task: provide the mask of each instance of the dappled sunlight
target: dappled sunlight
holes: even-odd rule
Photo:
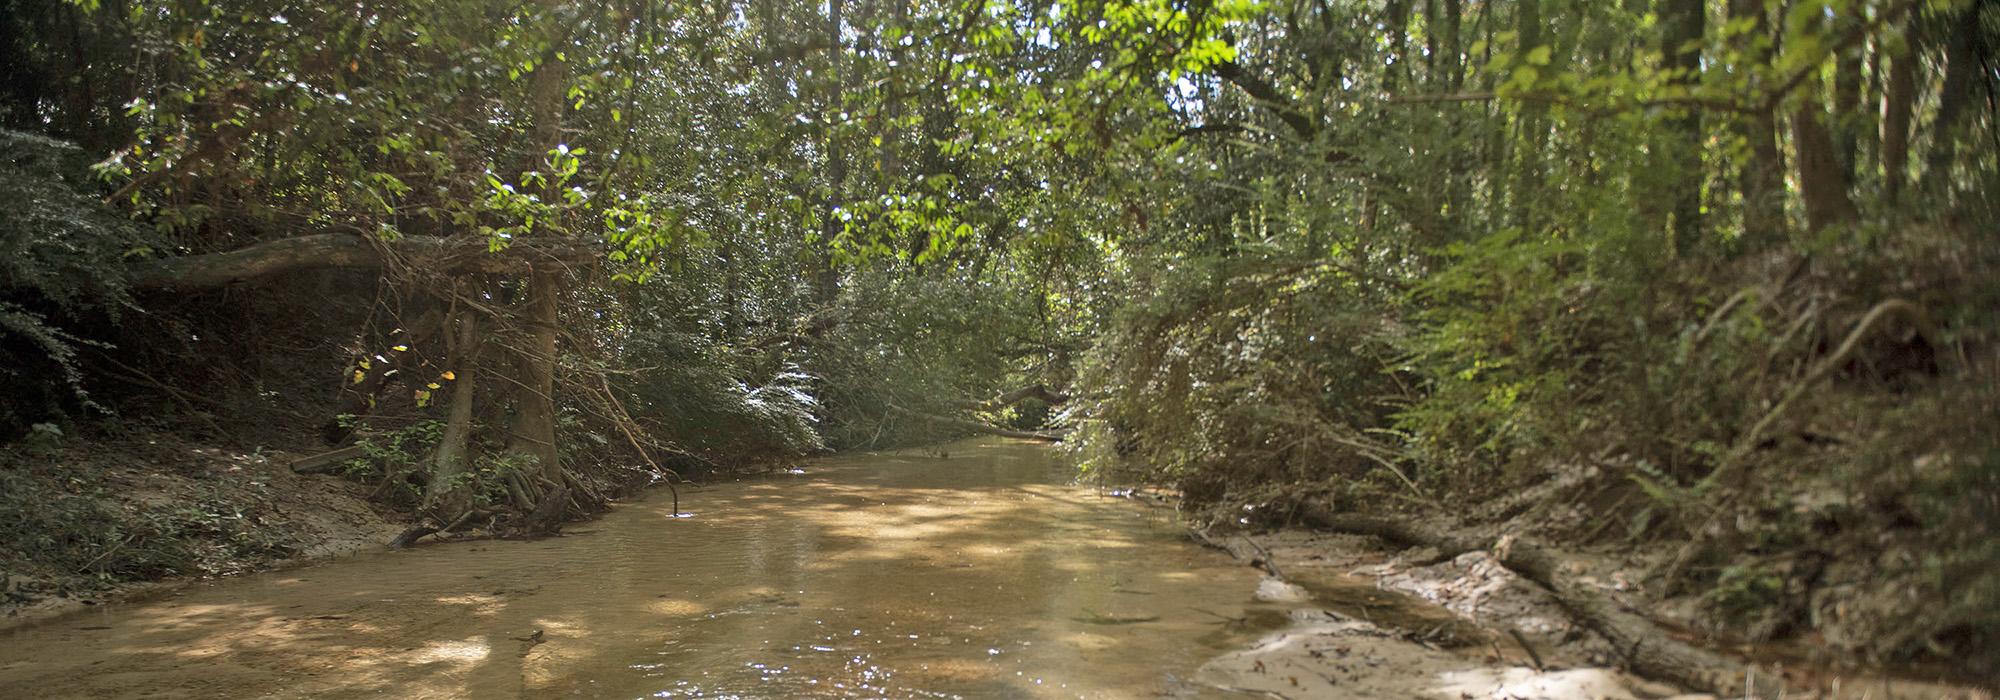
[[[690,600],[674,599],[653,601],[645,606],[648,610],[657,614],[669,616],[690,616],[700,614],[708,610],[707,606]]]

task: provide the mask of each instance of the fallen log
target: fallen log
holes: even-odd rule
[[[1440,560],[1473,551],[1488,551],[1502,566],[1547,590],[1573,621],[1603,637],[1615,648],[1630,670],[1640,675],[1714,693],[1721,697],[1779,697],[1786,689],[1776,673],[1760,673],[1758,667],[1681,642],[1644,617],[1625,609],[1595,589],[1562,576],[1559,558],[1545,548],[1509,535],[1495,538],[1462,537],[1434,531],[1411,522],[1387,518],[1337,513],[1315,503],[1300,509],[1304,522],[1320,530],[1373,536],[1392,544],[1407,547],[1427,546],[1438,550]]]
[[[466,511],[450,522],[441,527],[431,524],[435,521],[427,521],[410,527],[391,540],[386,546],[393,549],[401,549],[411,547],[420,539],[434,534],[456,530],[476,517],[490,518],[495,515],[496,511],[484,509],[472,509]]]
[[[412,546],[422,538],[439,532],[441,528],[426,524],[409,527],[387,543],[387,547],[394,549],[404,549]]]
[[[300,474],[311,474],[331,471],[348,461],[367,456],[366,448],[360,444],[333,450],[296,459],[290,465],[292,472]]]
[[[172,257],[139,263],[131,270],[130,283],[134,288],[170,290],[215,287],[313,269],[344,268],[377,269],[388,266],[391,258],[400,258],[431,270],[462,273],[495,273],[522,272],[532,264],[575,264],[590,261],[597,253],[586,246],[521,240],[499,251],[489,250],[489,240],[478,236],[454,237],[407,236],[393,241],[372,240],[356,233],[317,233],[277,239],[226,252]]]
[[[1055,433],[1016,430],[989,425],[969,420],[919,413],[890,403],[889,407],[893,412],[911,417],[957,428],[971,432],[1014,438],[1052,442],[1059,442],[1063,440],[1063,435]]]

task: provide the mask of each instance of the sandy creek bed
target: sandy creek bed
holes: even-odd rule
[[[104,606],[0,635],[0,697],[1463,697],[1634,697],[1624,678],[1598,671],[1542,674],[1408,639],[1396,630],[1318,608],[1311,593],[1261,580],[1258,572],[1187,541],[1171,512],[1066,484],[1072,474],[1045,447],[987,439],[953,445],[945,458],[912,452],[849,456],[815,462],[801,473],[683,492],[681,518],[661,492],[552,540],[471,542],[372,552],[312,567],[195,584],[151,600]]]

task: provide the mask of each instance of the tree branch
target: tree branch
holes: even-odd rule
[[[1235,62],[1225,61],[1214,64],[1211,68],[1215,75],[1239,87],[1255,100],[1265,103],[1277,111],[1278,116],[1299,137],[1308,141],[1315,139],[1319,131],[1318,126],[1287,97],[1280,93],[1275,85],[1259,77],[1250,74]]]

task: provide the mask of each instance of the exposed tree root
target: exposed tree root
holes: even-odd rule
[[[1912,331],[1935,345],[1935,332],[1928,315],[1921,307],[1901,299],[1891,298],[1876,304],[1854,326],[1834,351],[1813,365],[1809,371],[1789,388],[1761,418],[1736,439],[1732,447],[1713,471],[1702,480],[1702,486],[1717,485],[1740,486],[1751,477],[1752,454],[1763,441],[1765,436],[1798,400],[1852,359],[1864,339],[1887,319],[1898,316],[1909,324]],[[1699,530],[1657,573],[1671,585],[1678,585],[1689,567],[1706,551],[1711,551],[1720,544],[1723,548],[1733,548],[1742,535],[1726,523],[1722,528]],[[1724,503],[1732,502],[1738,492],[1732,492]]]
[[[547,494],[533,512],[529,514],[519,529],[519,535],[529,537],[539,537],[556,534],[560,529],[564,514],[570,504],[572,491],[568,486],[555,489]]]
[[[1803,395],[1851,359],[1862,341],[1881,321],[1892,316],[1902,317],[1914,327],[1914,331],[1928,340],[1935,335],[1927,315],[1922,308],[1901,299],[1890,299],[1877,304],[1855,325],[1835,351],[1814,365],[1812,369],[1789,389],[1767,412],[1738,439],[1724,461],[1704,480],[1713,483],[1734,483],[1747,473],[1748,456],[1769,429]]]

